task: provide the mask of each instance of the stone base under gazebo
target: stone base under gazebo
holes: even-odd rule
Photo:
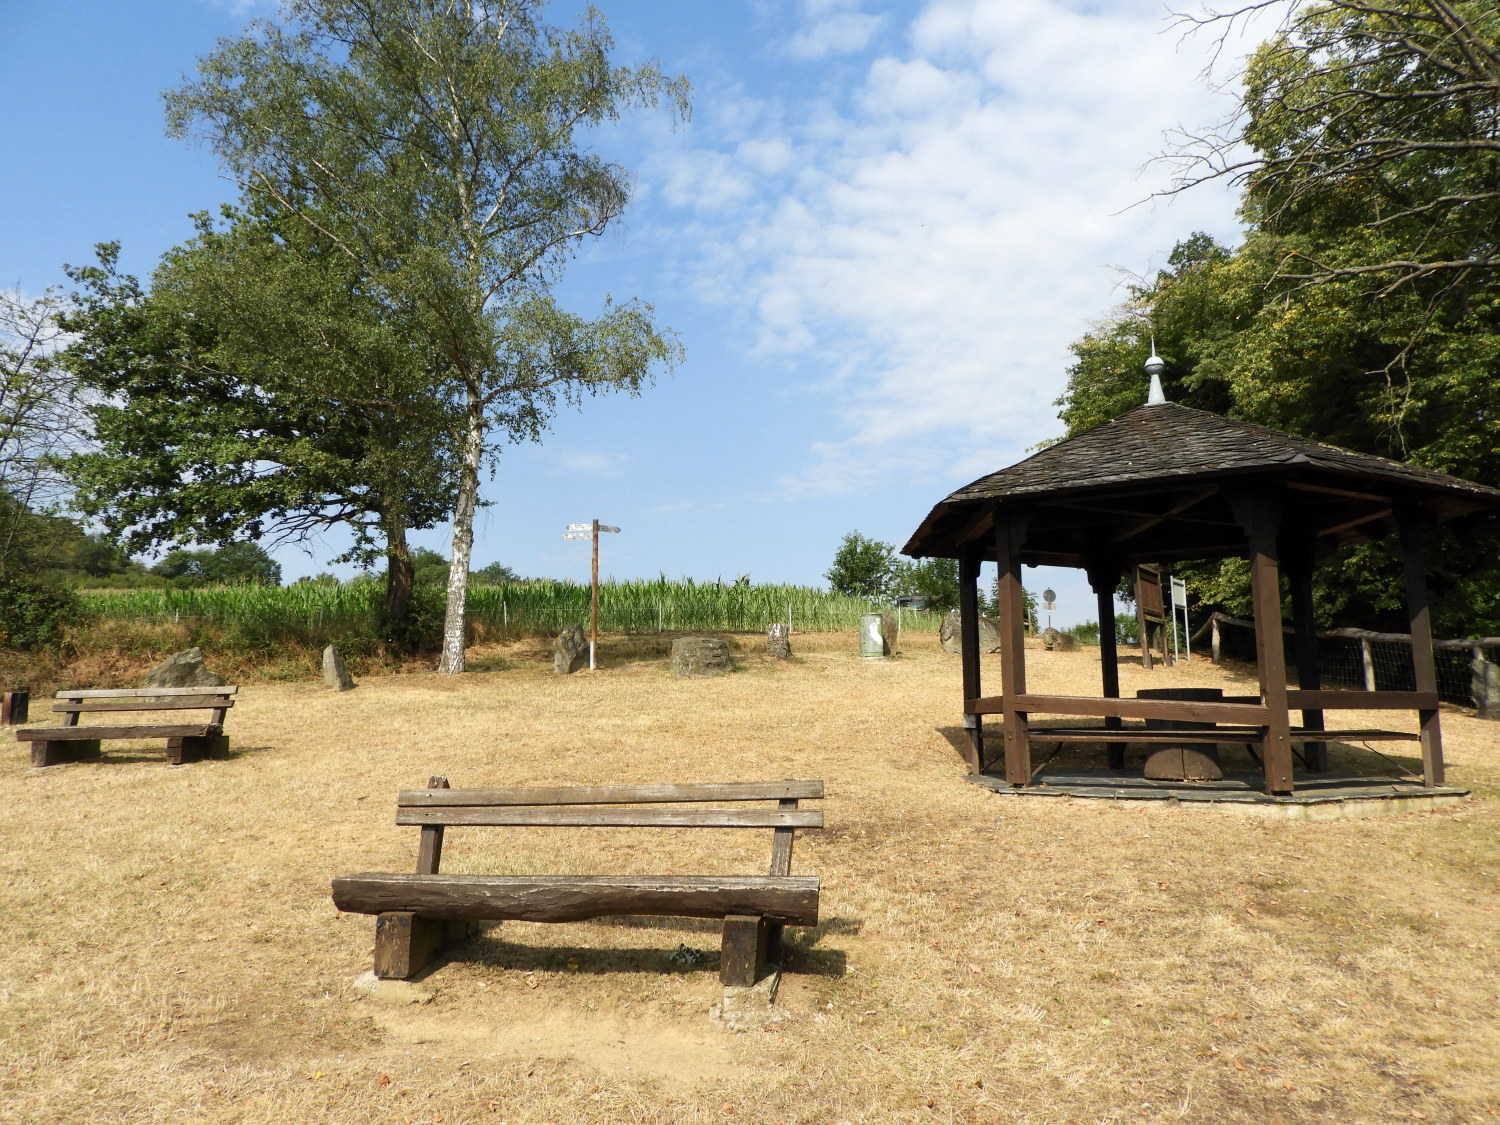
[[[1127,802],[1171,802],[1247,813],[1313,820],[1360,818],[1431,811],[1464,802],[1470,791],[1446,786],[1425,786],[1421,780],[1377,776],[1324,774],[1298,775],[1296,791],[1288,794],[1265,794],[1262,774],[1249,772],[1228,772],[1221,780],[1199,782],[1151,780],[1132,770],[1065,770],[1054,773],[1043,769],[1029,787],[1014,787],[1000,774],[967,775],[966,780],[1003,795],[1038,798],[1065,798]]]

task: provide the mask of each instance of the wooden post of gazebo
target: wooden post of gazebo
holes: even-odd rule
[[[1233,512],[1247,536],[1251,568],[1252,599],[1261,701],[1269,713],[1262,745],[1263,762],[1267,794],[1292,793],[1294,786],[1278,562],[1277,533],[1281,518],[1281,497],[1267,489],[1232,495]]]
[[[1028,714],[1018,708],[1018,700],[1026,693],[1024,609],[1020,554],[1028,518],[1025,512],[1002,508],[995,515],[995,541],[998,573],[997,592],[1001,665],[1003,731],[1006,781],[1013,786],[1025,786],[1031,783],[1030,747],[1027,732]]]
[[[1279,548],[1291,590],[1294,636],[1294,652],[1299,688],[1305,692],[1321,689],[1321,663],[1319,655],[1313,596],[1313,580],[1315,545],[1311,538],[1305,536],[1283,537]],[[1310,742],[1303,745],[1303,756],[1309,772],[1324,772],[1327,768],[1327,743]],[[1325,730],[1325,717],[1322,709],[1302,709],[1302,727],[1312,730]]]
[[[981,562],[980,548],[977,543],[965,547],[959,556],[959,584],[960,640],[963,689],[965,701],[981,696],[981,664],[979,646],[977,586]],[[969,772],[976,775],[982,772],[984,759],[982,715],[970,713],[965,705],[963,718]]]
[[[1413,507],[1403,506],[1397,512],[1399,532],[1402,545],[1406,599],[1410,622],[1411,648],[1416,692],[1436,695],[1437,687],[1433,643],[1425,570],[1426,527],[1419,511]],[[1434,707],[1418,709],[1420,740],[1423,762],[1424,785],[1430,787],[1443,785],[1445,773],[1441,741],[1439,711]]]
[[[1124,569],[1117,559],[1094,559],[1087,565],[1086,572],[1088,580],[1096,596],[1101,667],[1101,690],[1104,698],[1116,699],[1120,698],[1118,658],[1115,620],[1114,593]],[[1125,760],[1125,742],[1111,742],[1106,744],[1107,766],[1113,770],[1123,769]],[[1106,729],[1117,730],[1123,725],[1120,716],[1107,716],[1104,721]]]

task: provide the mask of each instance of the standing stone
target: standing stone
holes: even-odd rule
[[[895,610],[882,612],[882,634],[885,644],[886,655],[890,655],[896,651],[898,645],[900,632],[900,616]]]
[[[588,643],[581,625],[574,625],[566,628],[557,636],[553,649],[554,671],[559,674],[571,674],[587,664]]]
[[[959,610],[949,612],[944,618],[940,627],[940,641],[944,651],[956,654],[961,653],[961,631]],[[999,651],[999,626],[996,620],[981,615],[978,622],[979,648],[981,653],[994,653]]]
[[[784,623],[775,623],[768,628],[767,649],[767,655],[772,658],[785,660],[791,656],[791,647],[789,633],[789,627]]]
[[[1477,718],[1500,721],[1500,666],[1482,657],[1476,656],[1471,662],[1471,690]]]
[[[146,676],[143,687],[159,687],[222,686],[228,682],[205,667],[202,649],[196,646],[174,654],[152,669]]]
[[[723,675],[732,670],[728,643],[720,638],[700,636],[688,636],[674,639],[671,650],[671,665],[674,675],[679,678],[699,678]]]
[[[324,682],[328,686],[342,692],[352,689],[356,685],[345,665],[341,655],[333,644],[329,644],[323,651],[322,665]]]

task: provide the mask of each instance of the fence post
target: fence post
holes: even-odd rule
[[[1365,691],[1376,691],[1375,670],[1374,666],[1371,641],[1367,638],[1360,638],[1364,684]]]

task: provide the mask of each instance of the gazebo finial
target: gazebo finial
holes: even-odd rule
[[[1147,405],[1164,404],[1168,401],[1165,396],[1160,379],[1160,375],[1165,369],[1166,365],[1163,359],[1157,355],[1153,333],[1151,340],[1151,353],[1144,366],[1151,378],[1148,396]]]

